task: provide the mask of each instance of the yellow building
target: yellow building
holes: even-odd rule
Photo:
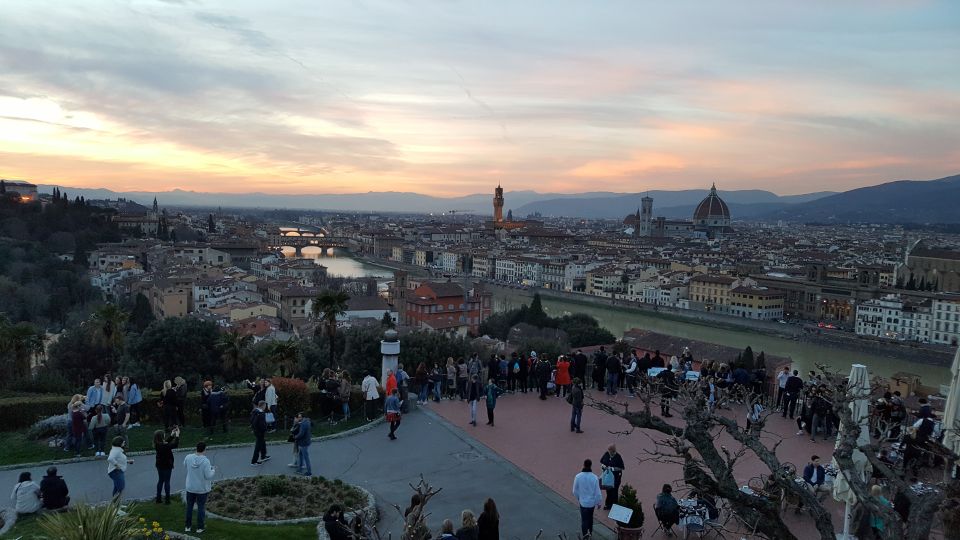
[[[730,315],[759,320],[777,320],[783,318],[784,294],[780,291],[757,287],[741,286],[731,290],[729,297],[730,302],[728,310]]]

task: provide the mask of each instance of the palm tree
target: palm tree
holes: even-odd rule
[[[344,314],[347,309],[347,302],[351,296],[342,291],[325,290],[316,297],[313,302],[313,314],[320,321],[329,341],[330,365],[335,367],[335,340],[337,325],[337,317]]]
[[[118,357],[124,346],[126,325],[129,318],[128,313],[115,304],[109,303],[98,308],[91,317],[95,337],[100,344],[107,347],[111,350],[111,359]]]
[[[241,374],[248,366],[248,359],[246,355],[247,350],[253,341],[253,336],[249,335],[240,336],[238,329],[227,333],[222,333],[217,340],[216,347],[222,356],[223,369],[225,373]]]
[[[45,350],[42,335],[30,323],[22,322],[12,326],[6,318],[0,318],[0,355],[10,354],[13,360],[9,374],[15,377],[29,377],[32,368],[31,358],[43,355]]]
[[[276,366],[281,376],[292,376],[299,365],[300,342],[292,337],[291,339],[285,342],[275,342],[271,347],[269,358],[273,366]]]

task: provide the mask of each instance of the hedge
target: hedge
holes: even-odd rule
[[[71,396],[37,395],[30,397],[25,396],[0,399],[0,431],[12,431],[27,428],[43,418],[66,413]],[[252,407],[252,392],[245,390],[228,390],[229,402],[229,414],[231,418],[248,418]],[[160,397],[159,391],[144,395],[144,400],[140,406],[141,418],[161,420]],[[188,418],[200,419],[200,392],[188,392],[186,404],[186,413]],[[318,415],[323,411],[321,393],[314,388],[309,390],[310,413]],[[359,411],[363,404],[363,396],[358,387],[354,386],[351,396],[351,410]],[[298,411],[280,411],[287,416],[293,416]]]

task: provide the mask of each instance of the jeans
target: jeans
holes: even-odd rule
[[[798,399],[798,395],[795,393],[784,393],[783,411],[782,415],[785,419],[789,413],[790,419],[794,419],[795,410]]]
[[[350,415],[350,409],[349,402],[345,400],[342,404],[342,411],[344,419],[345,420],[349,419]]]
[[[818,426],[822,428],[821,431],[825,441],[830,435],[831,427],[831,420],[829,415],[822,415],[813,414],[810,433],[812,441],[815,438]]]
[[[776,405],[778,408],[782,406],[786,403],[784,400],[785,392],[785,388],[779,386],[777,396]]]
[[[428,392],[429,388],[428,388],[427,384],[422,384],[419,389],[418,402],[427,402]]]
[[[489,426],[494,424],[494,408],[488,405],[486,408],[487,412],[488,422]]]
[[[469,402],[471,423],[474,424],[476,423],[477,409],[477,402],[478,401],[474,400]]]
[[[170,485],[172,469],[165,469],[157,468],[158,480],[156,490],[156,497],[158,501],[161,497],[161,492],[162,490],[165,494],[168,499],[170,495]]]
[[[571,431],[580,431],[581,428],[581,424],[583,408],[574,406],[572,409],[571,419],[570,426]]]
[[[113,487],[112,494],[113,497],[119,498],[125,488],[125,484],[124,471],[118,469],[114,469],[107,475],[112,479],[113,483]]]
[[[440,402],[440,401],[442,397],[442,386],[440,382],[434,384],[433,389],[434,398],[435,402]]]
[[[309,477],[312,473],[309,452],[309,445],[298,445],[298,457],[297,468],[298,472],[303,472]]]
[[[185,527],[189,528],[192,527],[192,519],[194,504],[197,508],[197,529],[205,529],[205,505],[208,497],[208,493],[196,493],[186,492],[186,506]]]
[[[593,525],[593,516],[595,508],[593,507],[586,507],[580,506],[581,526],[581,535],[585,537],[588,533],[592,533]]]
[[[631,397],[637,390],[637,375],[627,375],[627,390],[629,390]]]
[[[265,441],[264,434],[259,433],[255,433],[255,444],[254,451],[251,463],[257,463],[267,457],[267,453]]]
[[[273,423],[268,424],[268,428],[271,429],[275,429],[276,427],[276,423],[278,418],[277,413],[277,405],[272,405],[268,407],[269,411],[273,414],[274,419]]]
[[[618,373],[608,373],[607,378],[606,393],[609,395],[616,395],[617,391],[618,383]]]
[[[104,452],[105,444],[106,437],[108,429],[106,426],[101,428],[95,428],[91,431],[93,431],[94,446],[96,452]]]

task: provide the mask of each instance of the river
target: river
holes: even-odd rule
[[[816,364],[822,363],[844,372],[849,372],[851,363],[863,363],[875,375],[885,377],[903,371],[920,375],[924,384],[935,388],[940,384],[949,384],[951,377],[950,368],[920,363],[916,363],[864,353],[856,353],[806,342],[798,342],[751,332],[733,330],[661,318],[653,314],[636,312],[610,307],[588,305],[543,297],[542,302],[545,311],[552,316],[560,316],[570,313],[584,313],[595,317],[601,325],[620,338],[627,329],[638,328],[676,336],[740,348],[750,345],[756,354],[762,351],[772,354],[791,358],[795,369],[804,371],[816,368]],[[530,301],[529,297],[512,295],[502,290],[494,290],[494,310],[498,312],[517,307]]]
[[[302,249],[302,258],[314,260],[317,264],[326,266],[328,276],[349,277],[374,277],[381,281],[392,278],[394,273],[390,269],[365,263],[352,257],[351,253],[347,250],[339,248],[332,248],[322,249],[317,247],[309,246]],[[285,248],[281,250],[285,257],[295,257],[295,250],[291,248]]]

